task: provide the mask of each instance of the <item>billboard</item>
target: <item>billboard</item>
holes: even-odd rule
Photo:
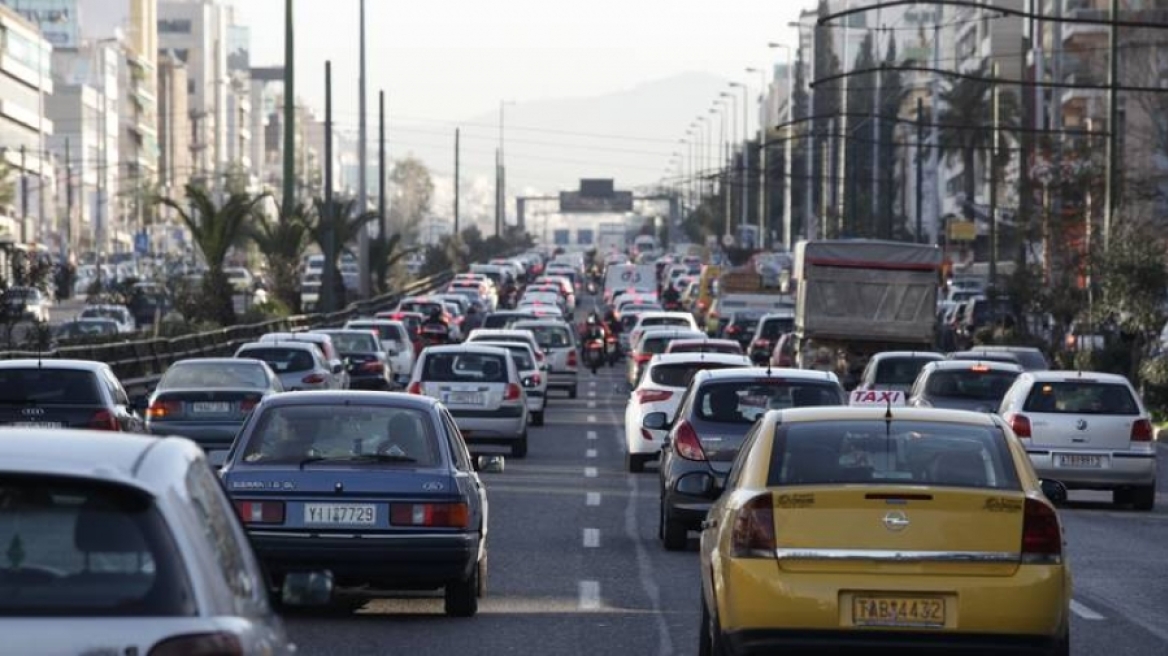
[[[46,40],[55,48],[76,48],[80,40],[80,24],[78,18],[78,0],[0,0],[0,4],[4,4],[38,27]]]

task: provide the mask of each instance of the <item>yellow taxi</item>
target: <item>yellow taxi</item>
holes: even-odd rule
[[[702,619],[699,654],[720,656],[873,648],[894,653],[937,653],[1068,655],[1072,581],[1060,521],[1051,499],[1065,500],[1066,489],[1056,482],[1038,480],[1023,448],[1003,420],[987,413],[895,407],[836,407],[770,411],[751,428],[731,469],[723,494],[709,512],[701,531]]]

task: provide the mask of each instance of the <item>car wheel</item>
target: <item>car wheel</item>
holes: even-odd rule
[[[478,611],[478,598],[480,571],[477,565],[467,579],[448,584],[445,589],[444,596],[444,609],[446,614],[453,617],[473,617]]]
[[[1154,509],[1156,497],[1156,490],[1155,485],[1136,488],[1130,491],[1130,496],[1131,502],[1136,510],[1145,511],[1150,511]]]
[[[535,426],[543,426],[545,421],[544,410],[539,410],[541,411],[532,412],[532,419],[531,423]]]
[[[644,471],[645,459],[643,455],[637,454],[628,454],[626,458],[627,468],[630,473],[641,473]]]
[[[568,399],[576,399],[578,394],[578,389],[576,385],[574,385],[569,388],[568,393]]]
[[[528,450],[528,438],[526,433],[524,433],[517,442],[512,445],[511,452],[512,457],[519,459],[522,459],[526,457]]]
[[[664,548],[668,551],[680,551],[685,550],[688,544],[688,529],[682,522],[668,517],[663,509],[663,519],[662,540]]]

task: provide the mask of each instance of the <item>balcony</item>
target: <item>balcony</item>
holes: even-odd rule
[[[1109,32],[1109,26],[1100,24],[1076,23],[1065,23],[1062,27],[1062,36],[1064,45],[1097,45],[1101,39],[1106,39]],[[1089,7],[1069,8],[1066,17],[1084,20],[1104,21],[1108,20],[1108,11]]]

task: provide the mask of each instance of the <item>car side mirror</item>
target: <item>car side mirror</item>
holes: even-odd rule
[[[1061,504],[1066,502],[1068,498],[1068,488],[1062,483],[1056,480],[1044,479],[1040,479],[1040,486],[1044,495],[1054,504]]]
[[[483,455],[477,457],[477,468],[480,472],[497,474],[504,472],[505,466],[505,460],[504,456],[498,455]]]
[[[652,430],[666,430],[670,427],[666,413],[662,412],[653,412],[645,416],[642,424],[644,428]]]
[[[288,606],[324,606],[331,602],[334,589],[334,582],[331,572],[322,571],[320,572],[292,572],[285,575],[281,591],[281,602]]]

